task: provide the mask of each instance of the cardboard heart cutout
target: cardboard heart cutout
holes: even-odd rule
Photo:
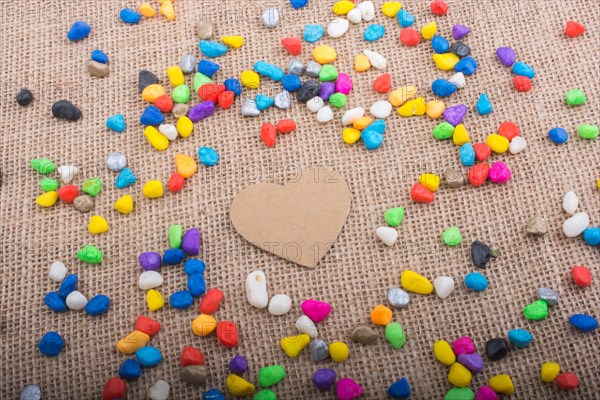
[[[230,207],[230,218],[235,229],[243,238],[261,249],[308,268],[315,268],[338,237],[350,211],[351,195],[346,181],[337,171],[322,167],[315,167],[303,170],[298,178],[284,185],[263,182],[249,186],[236,195]]]

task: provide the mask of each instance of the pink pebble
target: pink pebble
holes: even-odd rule
[[[507,165],[501,161],[496,161],[491,167],[489,174],[489,179],[493,182],[498,184],[502,184],[508,182],[512,175],[511,171]]]
[[[314,322],[320,322],[324,320],[328,316],[331,311],[331,307],[328,303],[310,299],[305,301],[301,305],[302,311]]]
[[[457,356],[461,354],[473,354],[475,351],[475,347],[471,339],[467,336],[463,336],[452,343],[453,348],[454,352]]]
[[[475,400],[498,400],[498,396],[497,395],[490,387],[486,386],[481,386],[477,391],[475,396]]]
[[[342,93],[346,95],[349,95],[353,87],[352,81],[350,76],[344,73],[340,73],[338,76],[335,88],[336,92]]]
[[[364,389],[353,380],[349,378],[344,378],[339,380],[337,384],[336,391],[337,395],[340,400],[350,400],[354,399],[364,393]]]

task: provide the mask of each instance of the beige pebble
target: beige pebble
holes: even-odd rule
[[[548,230],[547,225],[544,219],[540,216],[536,214],[529,220],[526,226],[526,230],[528,234],[537,236],[541,236],[547,234]]]
[[[187,115],[189,108],[186,104],[178,103],[173,106],[173,107],[171,112],[174,117],[179,118]]]
[[[74,199],[73,204],[74,208],[79,211],[83,213],[86,213],[90,211],[94,208],[94,201],[92,197],[88,195],[80,195]]]
[[[353,342],[365,344],[370,344],[376,341],[379,335],[371,328],[365,324],[357,324],[352,331],[350,337]]]
[[[449,168],[445,170],[444,175],[444,180],[446,184],[447,185],[452,188],[456,188],[461,187],[464,183],[465,181],[463,176],[459,170],[453,168]]]
[[[197,29],[198,35],[201,40],[208,40],[212,38],[213,34],[214,25],[212,21],[208,20],[201,20],[198,24]]]
[[[204,385],[206,381],[208,373],[206,366],[202,365],[189,365],[191,366],[182,367],[180,370],[180,378],[185,382],[189,383],[193,385],[200,386]]]
[[[105,64],[97,62],[93,60],[89,60],[87,67],[89,73],[93,76],[100,77],[104,77],[108,76],[110,71],[109,68],[108,64]]]

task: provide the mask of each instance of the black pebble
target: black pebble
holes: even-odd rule
[[[486,346],[486,351],[488,359],[492,361],[497,361],[503,359],[507,354],[509,350],[509,345],[507,340],[502,338],[494,338],[496,339],[491,339],[487,341]]]
[[[74,105],[70,102],[66,100],[60,100],[52,105],[52,113],[54,117],[71,121],[75,121],[79,120],[82,114],[80,110]]]
[[[472,243],[471,248],[471,257],[473,262],[477,267],[482,268],[486,268],[488,263],[490,259],[494,255],[493,250],[489,246],[482,242],[477,240]]]
[[[24,107],[30,104],[33,100],[33,94],[29,89],[23,88],[16,96],[16,100],[19,105]]]
[[[154,84],[158,84],[159,83],[159,79],[151,72],[147,70],[142,70],[139,72],[138,81],[139,81],[138,86],[138,90],[140,94],[147,86]]]
[[[319,95],[320,85],[318,81],[314,80],[307,80],[300,88],[297,93],[297,99],[299,102],[306,103],[313,98]]]
[[[461,58],[469,56],[471,53],[471,48],[467,45],[460,41],[456,41],[458,42],[453,43],[451,47],[450,48],[450,52],[455,54],[456,55]]]

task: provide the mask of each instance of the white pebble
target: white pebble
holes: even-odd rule
[[[317,120],[322,123],[326,123],[332,120],[333,118],[333,112],[330,106],[323,106],[317,113]]]
[[[511,154],[517,154],[524,150],[527,146],[527,143],[525,139],[521,136],[517,136],[512,139],[512,140],[509,145],[509,150]]]
[[[163,380],[158,380],[154,385],[150,387],[148,391],[148,395],[149,399],[154,400],[167,400],[169,396],[170,388],[169,383]]]
[[[283,294],[278,294],[273,296],[269,302],[268,308],[268,312],[273,315],[278,316],[284,315],[289,312],[291,308],[292,302],[291,298],[287,295]]]
[[[574,215],[568,219],[563,223],[563,230],[564,234],[568,237],[575,237],[581,234],[588,226],[590,221],[588,214],[584,212],[581,212]]]
[[[349,21],[343,18],[337,18],[330,22],[327,28],[327,34],[333,38],[337,38],[343,36],[347,31],[349,27]]]
[[[358,107],[346,111],[343,116],[342,119],[342,124],[345,125],[349,125],[361,118],[365,115],[365,111],[362,107]]]
[[[398,231],[390,227],[382,226],[377,228],[375,232],[377,237],[387,246],[393,246],[396,242],[398,238]]]
[[[78,167],[71,165],[64,165],[66,166],[61,166],[58,168],[58,172],[60,175],[63,182],[68,184],[72,181],[74,177],[78,172],[79,171]]]
[[[373,104],[370,109],[370,113],[374,116],[378,118],[384,119],[388,117],[390,114],[392,110],[392,105],[390,102],[383,100],[373,103]]]
[[[308,101],[307,103],[307,107],[312,113],[317,112],[324,106],[324,102],[322,98],[318,96],[315,96],[315,97]]]
[[[178,132],[176,126],[172,124],[161,124],[159,127],[159,132],[161,133],[168,138],[168,140],[172,141],[176,140],[178,136]]]
[[[269,298],[267,288],[266,277],[263,271],[255,271],[250,273],[246,279],[245,286],[247,298],[249,303],[253,306],[260,309],[267,307],[269,302]]]
[[[84,309],[88,301],[87,299],[81,292],[77,291],[73,291],[67,296],[65,302],[66,300],[67,307],[72,310],[80,310]]]
[[[302,333],[307,334],[311,338],[315,338],[318,334],[317,329],[313,321],[306,315],[301,315],[298,319],[295,324],[296,328]]]
[[[370,21],[374,19],[375,17],[375,9],[374,5],[372,1],[363,1],[357,6],[361,13],[361,15],[362,19],[366,21]]]
[[[271,6],[266,9],[263,13],[261,18],[263,23],[267,28],[272,29],[276,27],[279,23],[280,18],[279,17],[279,13],[277,8],[273,6]]]
[[[381,70],[385,69],[387,66],[387,61],[384,56],[376,52],[368,50],[364,50],[364,53],[367,57],[374,68]]]
[[[462,72],[458,72],[451,76],[448,80],[450,82],[454,83],[457,87],[461,89],[465,87],[466,85],[466,81],[463,73]]]
[[[138,282],[139,288],[143,290],[147,290],[155,288],[161,286],[163,283],[163,277],[159,272],[150,270],[151,271],[145,271],[140,274]]]
[[[353,23],[356,24],[360,23],[362,19],[362,15],[360,10],[359,8],[355,8],[351,10],[347,15],[348,20]]]
[[[60,261],[56,261],[51,264],[51,265],[49,269],[49,275],[51,279],[55,282],[62,282],[66,275],[67,271],[65,264]]]
[[[445,276],[439,276],[433,281],[433,285],[435,289],[436,293],[441,299],[445,299],[451,294],[455,287],[455,282],[453,278]]]
[[[569,214],[574,214],[577,209],[579,204],[579,200],[577,195],[573,191],[569,191],[565,194],[562,205],[564,210]]]

